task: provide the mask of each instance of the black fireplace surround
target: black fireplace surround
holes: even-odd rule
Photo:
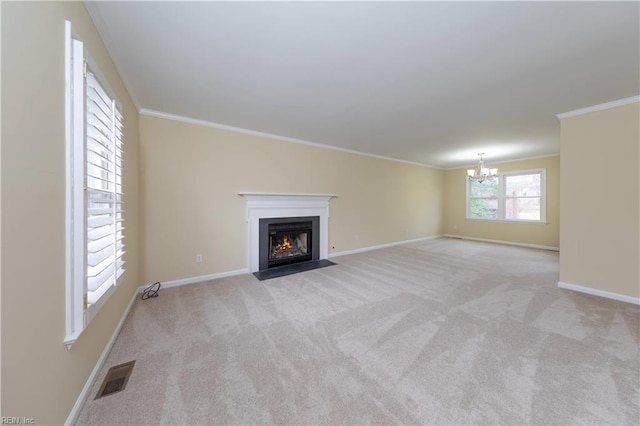
[[[259,271],[291,264],[319,259],[319,216],[304,217],[268,218],[259,219]]]

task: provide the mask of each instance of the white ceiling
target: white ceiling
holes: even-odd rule
[[[138,107],[245,129],[440,167],[455,167],[474,163],[482,150],[488,163],[559,153],[559,124],[554,114],[638,95],[640,76],[640,11],[638,2],[288,2],[87,2],[87,7]]]

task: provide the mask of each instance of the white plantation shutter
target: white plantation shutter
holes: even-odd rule
[[[85,118],[86,122],[85,155],[86,259],[86,300],[88,309],[97,303],[100,299],[117,281],[124,271],[124,244],[122,170],[122,116],[114,99],[110,97],[90,68],[86,68],[85,97]]]
[[[66,223],[66,267],[67,275],[66,298],[66,330],[64,342],[69,349],[113,292],[119,278],[125,271],[124,257],[125,247],[123,212],[123,118],[120,105],[80,40],[74,38],[71,23],[67,21],[65,25],[65,104],[66,126]]]

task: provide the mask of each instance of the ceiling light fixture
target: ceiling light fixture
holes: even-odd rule
[[[471,169],[467,170],[468,176],[470,181],[476,181],[480,183],[484,182],[488,178],[497,176],[498,170],[497,168],[485,168],[483,158],[484,153],[477,153],[480,157],[479,163],[475,169]]]

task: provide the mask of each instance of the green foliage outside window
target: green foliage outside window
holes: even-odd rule
[[[481,183],[476,181],[470,183],[471,196],[469,200],[469,206],[471,217],[491,219],[496,219],[498,210],[498,180],[496,176],[495,178],[490,178]]]

